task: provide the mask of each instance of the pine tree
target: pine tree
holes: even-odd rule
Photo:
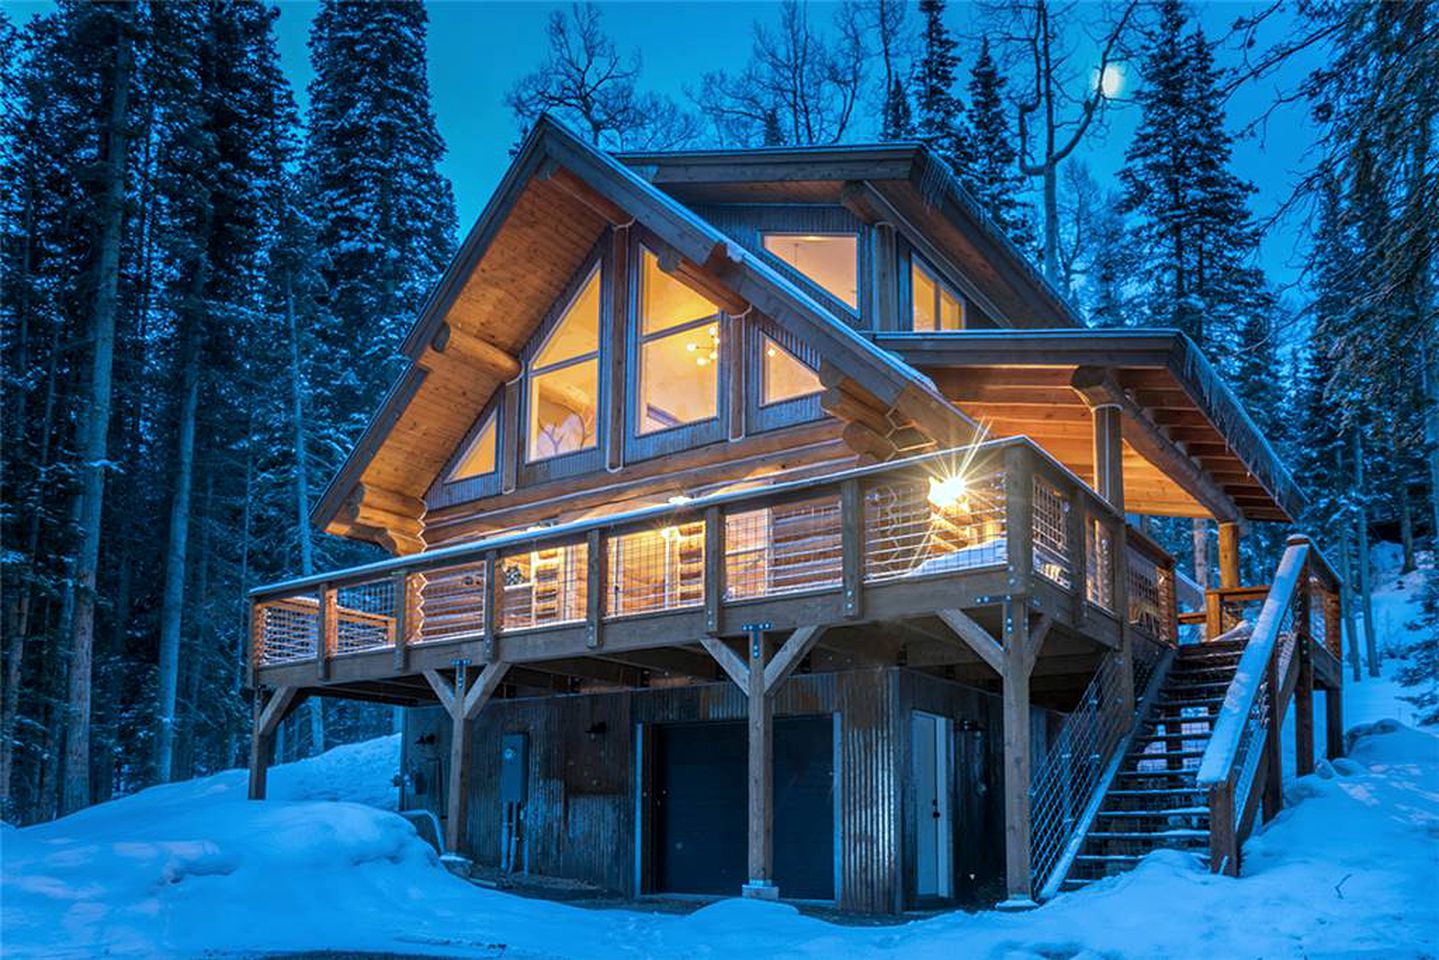
[[[987,37],[982,40],[979,54],[971,70],[969,85],[969,124],[973,135],[968,181],[976,199],[994,221],[1021,249],[1028,250],[1034,246],[1035,240],[1030,207],[1021,200],[1024,180],[1019,171],[1015,137],[1004,98],[1005,80],[994,61]]]
[[[902,81],[896,76],[890,84],[884,100],[882,128],[880,138],[885,141],[905,140],[913,135],[913,119],[908,94]]]
[[[406,2],[360,3],[349,0],[323,0],[312,25],[310,48],[313,68],[304,163],[308,203],[314,218],[325,286],[321,340],[329,344],[332,366],[321,375],[331,390],[322,413],[330,428],[340,431],[338,449],[348,448],[401,368],[396,348],[446,264],[454,247],[456,217],[451,186],[438,169],[445,150],[431,107],[425,63],[426,14],[423,5]]]
[[[971,139],[967,134],[963,105],[954,93],[959,63],[957,44],[944,22],[945,0],[921,0],[919,10],[923,18],[922,53],[915,75],[915,136],[948,163],[966,187],[972,187],[972,160]]]

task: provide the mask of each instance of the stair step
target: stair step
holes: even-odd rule
[[[1190,698],[1173,699],[1163,696],[1155,705],[1161,708],[1168,707],[1185,707],[1218,706],[1223,705],[1224,697]]]
[[[1207,789],[1196,786],[1194,787],[1137,789],[1116,789],[1108,791],[1107,797],[1145,797],[1195,795],[1207,795]],[[1178,773],[1183,771],[1174,771]]]
[[[1231,683],[1227,681],[1184,683],[1180,684],[1170,683],[1166,684],[1165,689],[1166,693],[1173,691],[1190,693],[1200,690],[1227,690]]]
[[[1206,751],[1205,749],[1188,749],[1190,750],[1145,752],[1131,752],[1126,759],[1133,760],[1160,760],[1193,758],[1202,757]]]
[[[1080,854],[1075,857],[1075,863],[1125,863],[1136,864],[1142,859],[1143,855],[1135,854]]]
[[[1206,829],[1175,828],[1151,832],[1139,831],[1126,831],[1112,832],[1092,831],[1086,836],[1086,841],[1156,841],[1186,839],[1207,839],[1211,833]]]
[[[1177,816],[1208,816],[1211,810],[1206,806],[1189,806],[1191,807],[1153,808],[1138,810],[1109,810],[1101,809],[1098,814],[1099,818],[1111,817],[1115,818],[1138,819]]]
[[[1077,890],[1106,878],[1104,877],[1067,877],[1061,884],[1061,892]]]
[[[1212,733],[1211,729],[1203,731],[1193,731],[1181,732],[1177,731],[1169,733],[1151,734],[1142,735],[1135,738],[1136,741],[1143,742],[1192,741],[1199,740],[1208,740]]]

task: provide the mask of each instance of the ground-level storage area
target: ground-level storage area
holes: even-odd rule
[[[732,682],[491,701],[471,723],[468,855],[483,867],[564,880],[617,895],[737,895],[744,880],[747,802],[745,696]],[[774,705],[774,877],[782,898],[833,902],[846,911],[888,914],[919,905],[1002,897],[1001,699],[992,694],[914,670],[890,668],[792,675],[776,693]],[[438,707],[408,710],[404,736],[402,804],[443,814],[451,721]],[[1052,719],[1036,707],[1030,724],[1038,751]]]

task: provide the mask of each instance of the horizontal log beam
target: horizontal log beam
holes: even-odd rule
[[[494,344],[458,329],[448,323],[443,323],[430,344],[436,353],[459,360],[478,371],[505,382],[515,379],[520,374],[520,365],[517,358]]]

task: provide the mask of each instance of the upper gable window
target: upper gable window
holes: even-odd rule
[[[763,353],[761,367],[761,404],[766,405],[812,395],[823,389],[816,372],[767,335],[761,334]]]
[[[718,415],[718,396],[720,344],[719,307],[691,287],[661,270],[657,257],[646,248],[641,255],[639,310],[639,378],[636,432],[641,435],[711,419]]]
[[[911,275],[912,309],[912,329],[917,332],[952,331],[965,329],[965,302],[916,257],[912,260]]]
[[[497,462],[497,432],[496,415],[492,412],[445,480],[451,483],[491,474],[495,471]]]
[[[858,235],[853,233],[811,234],[767,232],[763,235],[763,248],[804,275],[851,308],[858,309]]]
[[[599,343],[601,272],[597,264],[539,348],[530,364],[528,390],[527,460],[534,461],[593,448],[597,445],[597,412],[599,393]]]

